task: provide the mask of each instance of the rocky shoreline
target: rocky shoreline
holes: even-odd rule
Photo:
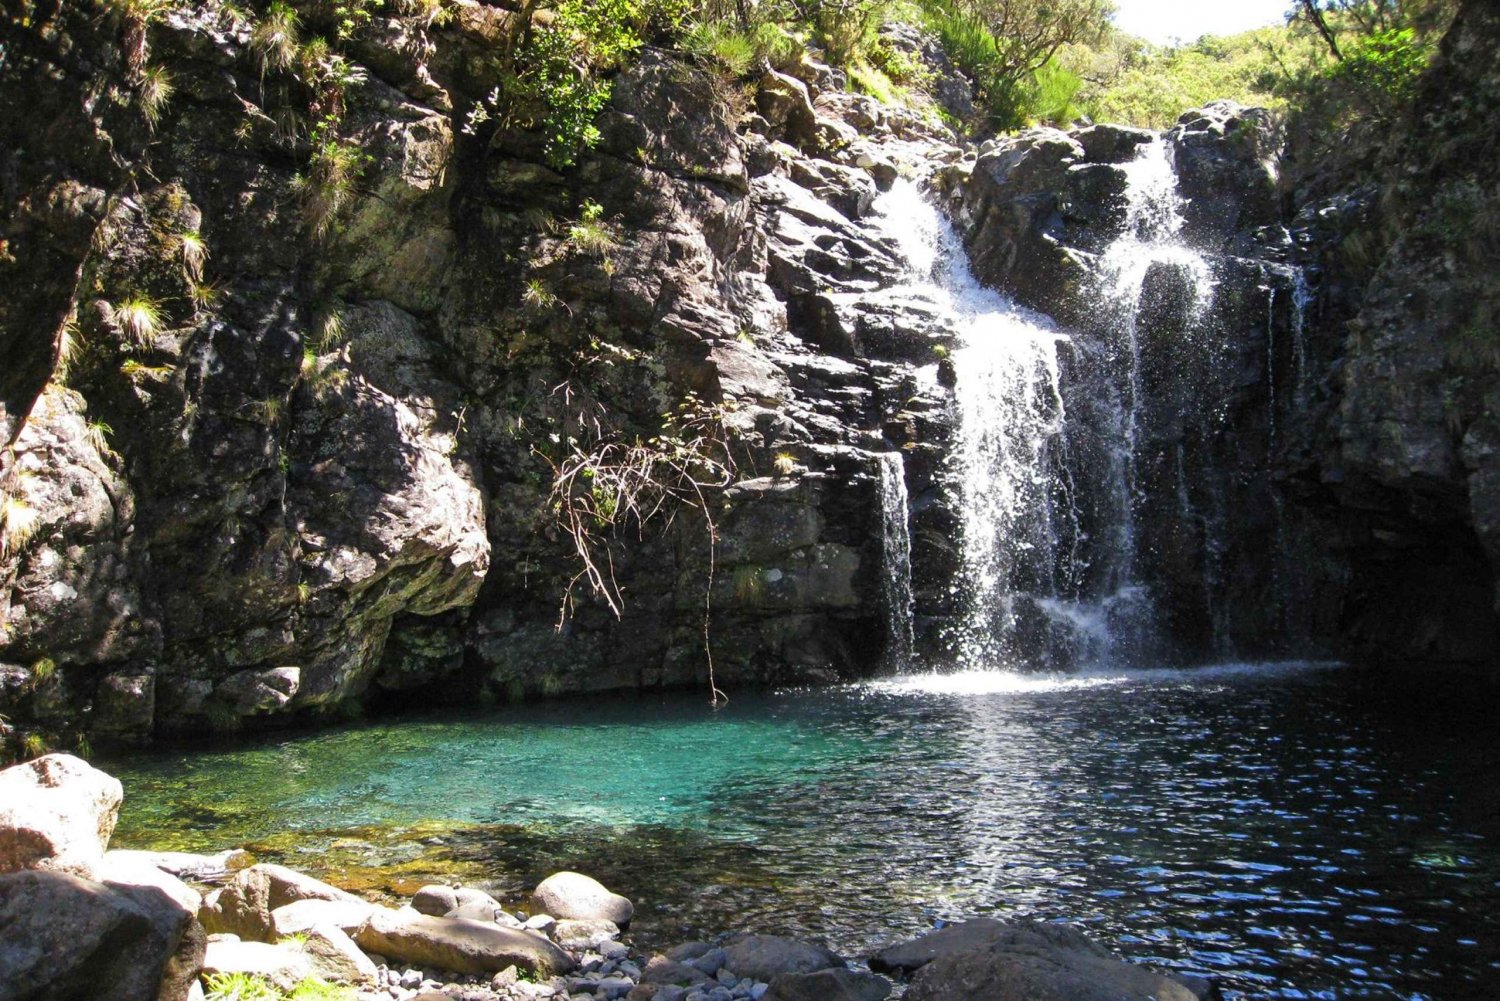
[[[239,848],[212,855],[109,849],[123,794],[119,781],[72,755],[52,754],[0,771],[0,1000],[207,1001],[535,1001],[877,1001],[902,994],[911,1001],[1145,998],[1180,1001],[1218,997],[1215,988],[1123,962],[1073,928],[1053,923],[971,919],[877,951],[861,969],[820,944],[769,934],[730,932],[656,952],[639,950],[627,938],[634,904],[586,875],[561,871],[542,881],[521,906],[508,907],[477,886],[428,885],[398,909],[380,905],[285,866],[261,863]]]

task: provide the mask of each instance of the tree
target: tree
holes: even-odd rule
[[[1013,87],[1045,66],[1063,45],[1071,43],[1094,43],[1104,34],[1115,6],[1108,0],[954,0],[953,6],[969,17],[981,22],[994,38],[998,59],[995,68],[1001,80]]]
[[[938,34],[948,54],[973,79],[996,127],[1003,129],[1023,125],[1040,89],[1037,77],[1064,45],[1072,43],[1094,44],[1107,35],[1113,6],[1110,0],[925,0],[929,23]]]

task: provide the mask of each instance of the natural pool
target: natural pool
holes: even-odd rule
[[[437,875],[485,883],[513,899],[555,868],[583,869],[637,901],[636,938],[658,943],[734,928],[819,936],[852,957],[947,918],[1023,914],[1076,921],[1129,958],[1218,976],[1233,996],[1264,998],[1465,998],[1490,996],[1500,968],[1500,738],[1496,693],[1467,680],[1446,696],[1438,680],[1402,684],[1347,669],[1285,664],[1052,679],[996,674],[915,677],[840,689],[740,695],[716,712],[695,695],[547,703],[458,716],[446,714],[247,742],[233,749],[139,753],[102,765],[123,779],[127,795],[115,845],[210,850],[236,845],[366,890],[406,893]]]

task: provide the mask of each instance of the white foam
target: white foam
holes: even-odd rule
[[[1259,680],[1281,678],[1305,672],[1343,667],[1339,662],[1298,660],[1294,661],[1254,663],[1242,662],[1185,668],[1095,669],[1072,674],[1028,674],[997,670],[962,670],[949,673],[902,675],[870,683],[864,687],[868,690],[895,695],[982,695],[1050,693],[1136,685],[1196,685],[1241,680]]]

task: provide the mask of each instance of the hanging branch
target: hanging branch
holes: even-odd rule
[[[558,527],[570,537],[581,567],[564,589],[557,626],[560,630],[572,609],[574,588],[584,580],[619,619],[623,615],[624,597],[615,573],[611,539],[622,527],[632,526],[641,538],[647,525],[660,518],[669,527],[684,507],[702,512],[708,534],[709,550],[708,582],[705,590],[703,634],[712,703],[718,705],[728,699],[715,683],[710,633],[717,535],[706,492],[721,489],[733,481],[735,467],[723,434],[724,407],[704,405],[691,395],[673,412],[665,415],[662,432],[648,439],[623,440],[606,434],[597,415],[581,410],[577,418],[577,432],[592,440],[586,445],[571,434],[564,440],[570,452],[557,461],[533,447],[554,471],[548,502]],[[564,383],[553,391],[571,403],[571,387]]]

